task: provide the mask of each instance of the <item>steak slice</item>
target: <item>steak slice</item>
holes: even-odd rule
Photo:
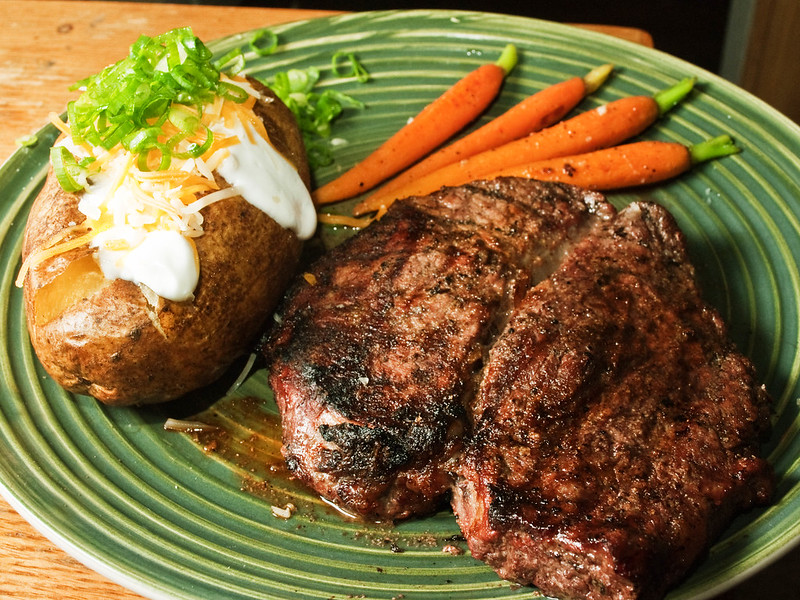
[[[394,204],[387,214],[315,262],[308,271],[313,277],[297,279],[279,311],[280,320],[264,347],[270,370],[270,382],[282,417],[284,455],[290,470],[323,497],[357,515],[387,520],[427,513],[438,507],[452,486],[450,459],[460,450],[466,403],[474,397],[474,376],[480,370],[485,350],[501,329],[514,304],[533,282],[552,272],[573,239],[580,238],[593,223],[610,218],[616,211],[598,194],[559,184],[545,184],[528,180],[505,179],[445,189],[430,196],[410,198]]]
[[[735,514],[769,498],[773,485],[771,468],[757,453],[768,426],[770,403],[766,390],[755,383],[752,365],[730,344],[721,317],[700,299],[682,236],[671,216],[657,205],[636,202],[575,246],[556,273],[529,291],[491,351],[472,413],[474,432],[460,465],[452,506],[473,555],[487,562],[505,579],[538,586],[544,593],[564,599],[656,599],[684,576]]]

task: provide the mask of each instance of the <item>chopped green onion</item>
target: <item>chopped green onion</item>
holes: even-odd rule
[[[182,132],[190,133],[195,131],[198,127],[200,123],[200,119],[198,115],[184,106],[177,105],[171,107],[168,112],[167,115],[168,120]]]
[[[276,73],[267,83],[281,99],[287,98],[294,94],[300,94],[304,96],[309,94],[320,78],[320,71],[312,66],[306,69],[291,69],[287,71]]]
[[[270,30],[266,29],[262,29],[255,33],[249,42],[250,48],[259,56],[266,56],[272,54],[277,49],[278,43],[278,36]]]
[[[339,51],[334,54],[332,58],[332,72],[338,77],[353,77],[358,81],[363,83],[369,80],[369,74],[365,67],[360,62],[353,53],[346,53]],[[346,73],[342,72],[339,67],[339,62],[342,58],[346,58],[349,62],[350,66],[350,71]]]
[[[51,148],[50,153],[50,160],[56,177],[63,190],[70,192],[76,192],[85,188],[86,182],[86,167],[79,165],[75,157],[66,147],[58,145]]]
[[[156,151],[160,153],[160,159],[159,164],[156,170],[165,170],[169,168],[172,155],[170,150],[165,144],[157,143],[157,142],[147,147],[146,151],[138,154],[137,159],[137,166],[140,171],[150,171],[149,160],[151,152]]]
[[[158,137],[162,132],[161,128],[152,127],[144,129],[140,129],[123,140],[123,146],[130,151],[134,153],[145,153],[157,144]]]
[[[326,89],[320,93],[313,91],[320,78],[320,71],[312,66],[306,69],[294,69],[276,73],[265,82],[295,115],[304,140],[309,162],[314,167],[328,165],[334,160],[330,146],[331,124],[346,108],[363,108],[364,104],[349,95],[330,89]]]
[[[221,71],[227,69],[233,75],[237,74],[243,70],[245,65],[245,59],[243,54],[241,48],[234,48],[214,63],[216,68]],[[232,63],[229,67],[229,63]]]
[[[231,100],[237,103],[242,103],[248,98],[248,93],[240,87],[226,82],[221,82],[218,86],[218,95],[225,99]]]
[[[212,145],[214,136],[209,128],[201,123],[203,107],[218,97],[240,103],[249,98],[247,90],[219,78],[223,68],[236,75],[246,67],[242,48],[234,48],[212,63],[213,53],[195,36],[190,28],[184,26],[154,37],[142,35],[133,44],[127,57],[97,74],[79,81],[70,88],[83,90],[81,96],[67,106],[67,119],[73,139],[79,144],[84,142],[110,150],[119,144],[135,155],[139,169],[148,170],[157,161],[159,170],[168,168],[173,157],[180,159],[195,158],[205,153]],[[280,72],[264,82],[284,101],[296,117],[305,141],[312,167],[331,163],[332,157],[330,145],[331,123],[347,108],[364,108],[362,103],[346,94],[328,89],[318,93],[314,90],[320,78],[320,69],[311,67]],[[88,161],[78,161],[65,147],[51,152],[51,160],[64,190],[77,192],[86,185]],[[332,59],[332,72],[339,77],[352,77],[361,82],[369,80],[369,74],[353,53],[336,52]],[[278,36],[267,28],[254,32],[248,47],[259,56],[267,56],[278,48]],[[162,126],[168,121],[179,130],[165,142]],[[205,129],[204,141],[187,141],[198,138],[199,128]],[[342,65],[346,60],[349,65],[349,71]]]
[[[179,159],[196,158],[203,155],[211,146],[213,144],[214,136],[212,131],[207,126],[202,125],[205,130],[206,138],[202,144],[195,142],[189,144],[184,152],[173,152],[172,155]],[[180,136],[176,135],[167,142],[167,147],[172,148],[184,138],[176,139]]]
[[[155,126],[160,126],[165,122],[169,115],[171,103],[168,98],[155,96],[150,98],[142,103],[140,112],[141,116],[141,120],[151,123]]]
[[[192,32],[191,28],[185,27],[172,30],[154,37],[141,35],[132,46],[126,58],[73,85],[71,89],[83,89],[81,96],[68,104],[67,114],[71,135],[78,144],[84,142],[110,150],[119,144],[137,156],[137,164],[145,167],[152,162],[149,157],[160,152],[159,168],[166,168],[170,163],[174,145],[198,131],[201,124],[202,108],[219,96],[240,103],[247,100],[248,94],[239,87],[220,80],[220,71],[212,62],[212,53]],[[68,187],[81,189],[82,183],[76,177],[76,163],[59,150],[51,155],[60,165],[60,181]],[[157,140],[163,133],[160,127],[169,119],[184,135],[179,139],[164,143]],[[206,142],[189,144],[184,154],[195,157],[210,146],[213,136],[206,130]],[[239,49],[222,58],[222,64],[234,62],[232,68],[240,70],[244,65],[244,57]]]
[[[184,49],[193,56],[194,59],[199,62],[204,63],[208,62],[212,57],[212,53],[197,37],[193,35],[190,28],[185,28],[186,34],[184,38]]]
[[[97,135],[102,139],[99,143],[95,143],[94,140],[87,138],[87,140],[94,145],[101,146],[106,150],[110,150],[128,136],[132,132],[134,131],[136,126],[133,122],[123,122],[121,123],[117,123],[103,132],[105,135],[101,136]]]

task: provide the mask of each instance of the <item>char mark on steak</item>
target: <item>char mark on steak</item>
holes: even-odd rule
[[[538,586],[544,593],[564,599],[658,599],[690,570],[734,514],[769,499],[773,485],[770,466],[757,453],[768,426],[770,402],[764,388],[755,383],[752,365],[729,343],[720,315],[701,300],[681,234],[669,213],[654,204],[634,203],[576,245],[553,275],[528,291],[489,354],[471,415],[475,429],[464,453],[453,498],[454,511],[474,556],[489,563],[505,579]]]
[[[313,284],[299,277],[279,312],[281,318],[264,347],[271,372],[270,381],[282,417],[284,453],[289,469],[319,494],[355,514],[387,520],[428,513],[439,506],[452,485],[450,461],[461,446],[465,405],[473,398],[475,377],[481,367],[485,352],[528,287],[554,270],[569,245],[597,223],[611,218],[615,211],[600,195],[565,185],[510,179],[447,188],[433,195],[396,202],[386,215],[315,262],[310,268]]]

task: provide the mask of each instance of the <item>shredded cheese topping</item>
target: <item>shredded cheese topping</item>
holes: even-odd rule
[[[52,172],[64,192],[79,194],[77,208],[86,218],[46,240],[25,259],[15,284],[21,287],[30,269],[57,255],[84,246],[94,248],[93,256],[106,279],[126,279],[140,286],[152,307],[158,298],[177,301],[191,300],[199,278],[199,261],[195,239],[203,234],[203,209],[221,200],[238,195],[304,240],[313,235],[317,222],[313,202],[304,181],[293,164],[273,147],[263,123],[254,109],[261,96],[248,79],[219,72],[228,57],[213,63],[213,53],[185,26],[154,37],[139,36],[126,58],[71,86],[83,93],[67,105],[68,124],[56,116],[50,117],[62,135],[50,152]]]
[[[202,115],[193,114],[203,126],[180,141],[176,148],[176,155],[193,144],[204,144],[209,131],[213,133],[213,142],[201,156],[194,158],[172,158],[169,170],[157,170],[160,159],[157,151],[151,150],[146,159],[148,170],[139,168],[135,155],[118,144],[109,151],[73,141],[69,127],[56,115],[51,115],[51,120],[64,134],[58,143],[66,145],[76,157],[92,157],[89,184],[81,196],[78,208],[87,217],[83,223],[60,232],[26,258],[15,283],[21,286],[28,271],[44,261],[58,255],[94,242],[100,234],[105,248],[115,251],[130,249],[130,241],[127,235],[108,235],[112,229],[130,233],[131,229],[144,233],[155,231],[175,231],[188,238],[195,238],[203,234],[202,209],[216,202],[240,194],[235,187],[220,188],[213,173],[229,155],[228,148],[242,142],[237,136],[226,133],[236,128],[237,123],[244,124],[248,136],[259,135],[269,144],[269,136],[260,118],[255,114],[256,92],[242,77],[227,80],[243,87],[251,95],[243,104],[217,96],[213,102],[203,107]],[[168,120],[162,124],[158,141],[163,143],[182,132]]]

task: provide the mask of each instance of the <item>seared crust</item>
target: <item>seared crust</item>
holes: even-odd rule
[[[39,359],[52,378],[71,392],[91,395],[108,404],[140,404],[167,401],[216,380],[238,355],[247,352],[277,303],[300,258],[301,243],[293,232],[278,225],[271,217],[238,196],[215,203],[203,209],[204,234],[195,239],[201,275],[192,301],[176,302],[160,299],[157,306],[151,308],[136,284],[116,279],[76,303],[52,320],[37,323],[35,305],[37,293],[56,278],[72,262],[91,252],[87,247],[56,256],[31,269],[23,286],[30,338]],[[23,244],[23,260],[70,224],[80,223],[86,218],[77,209],[79,196],[62,191],[51,169],[43,189],[31,208]],[[305,158],[302,139],[290,110],[267,89],[255,83],[268,100],[257,103],[257,113],[264,120],[274,146],[292,161],[308,186],[309,168]]]
[[[769,427],[770,398],[756,380],[752,364],[733,347],[719,314],[704,303],[696,287],[694,271],[686,255],[684,239],[672,217],[659,205],[635,202],[579,244],[552,276],[529,292],[492,349],[473,410],[474,432],[461,462],[453,506],[473,556],[491,564],[503,578],[539,587],[545,594],[566,599],[655,600],[685,575],[736,513],[768,500],[774,485],[770,465],[759,456],[759,445]]]

